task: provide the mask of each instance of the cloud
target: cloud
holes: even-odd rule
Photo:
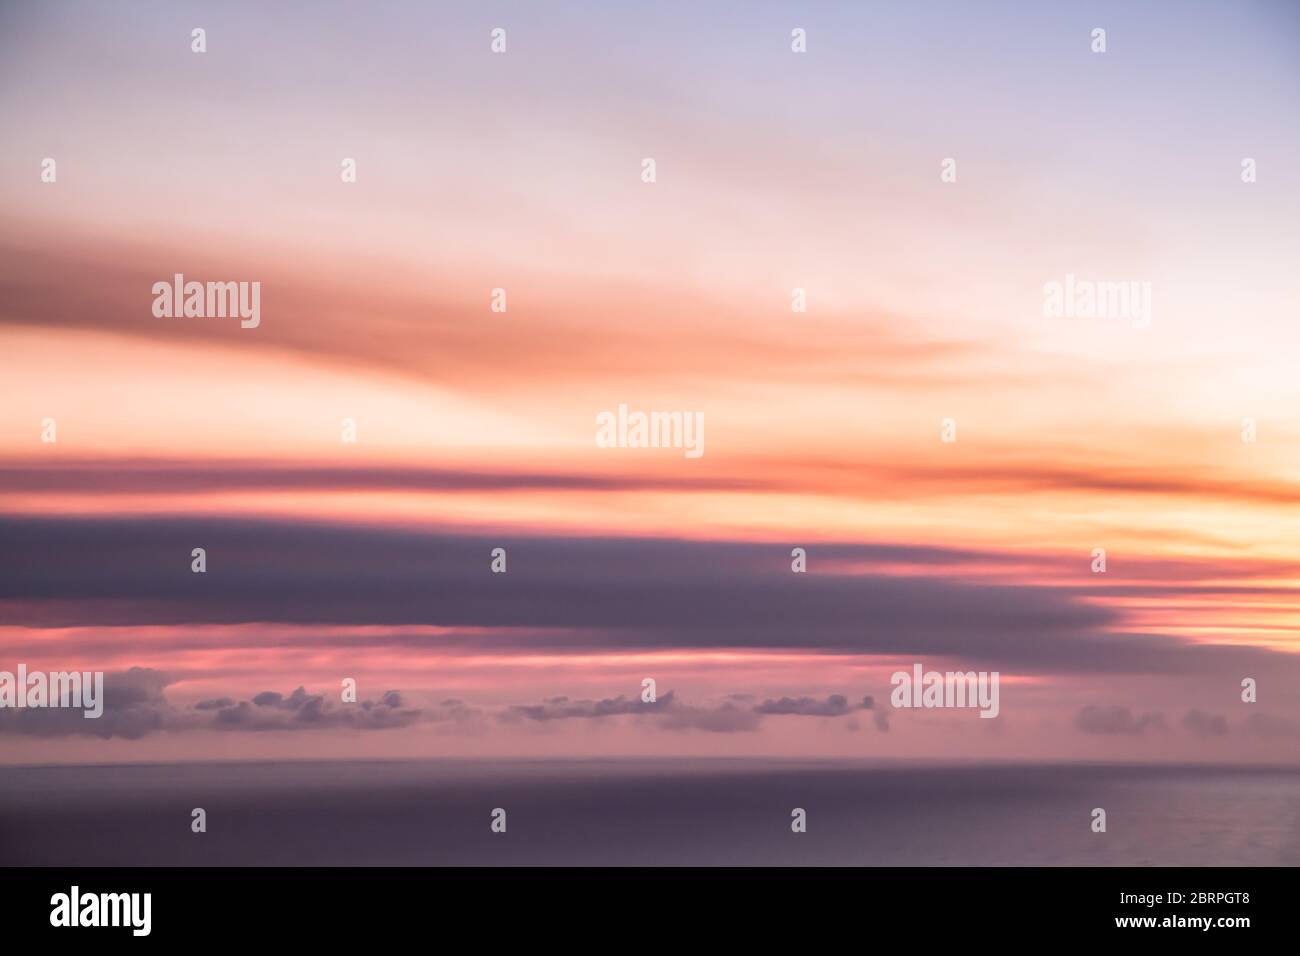
[[[843,695],[835,694],[830,696],[824,701],[809,697],[792,698],[784,696],[778,700],[766,700],[753,707],[754,712],[761,715],[788,715],[834,717],[844,716],[852,712],[853,708],[849,706],[847,698]]]
[[[1228,733],[1228,724],[1226,718],[1220,715],[1212,715],[1193,708],[1181,720],[1182,727],[1189,732],[1201,737],[1220,736]]]
[[[745,322],[744,307],[722,296],[701,312],[698,300],[653,281],[589,278],[580,297],[569,286],[533,287],[532,307],[564,317],[564,321],[521,323],[512,330],[512,349],[475,331],[479,310],[477,299],[410,288],[376,288],[366,267],[336,260],[327,273],[274,266],[277,257],[265,249],[233,257],[197,246],[186,252],[187,274],[244,275],[254,271],[267,288],[276,288],[276,319],[257,330],[266,347],[322,366],[399,372],[438,381],[443,387],[482,396],[484,390],[518,388],[521,383],[571,383],[575,378],[627,384],[648,375],[642,356],[651,352],[670,360],[678,376],[715,377],[717,348],[725,342],[731,376],[765,382],[841,374],[845,349],[857,353],[856,371],[863,379],[912,389],[973,379],[974,373],[961,369],[962,358],[993,354],[986,344],[947,338],[918,337],[893,315],[855,313],[853,323],[829,323],[818,337],[776,327],[763,335],[734,335],[735,324]],[[0,325],[17,324],[55,330],[91,330],[202,347],[211,342],[212,329],[202,323],[142,323],[139,319],[141,295],[160,277],[174,274],[175,244],[153,247],[137,243],[123,256],[106,259],[102,244],[61,231],[56,242],[43,238],[39,229],[25,228],[19,241],[0,239]],[[360,312],[394,334],[356,337],[351,318]],[[680,314],[692,309],[693,321],[668,338],[662,334],[663,316]],[[621,301],[627,321],[609,325],[607,302]],[[66,281],[72,271],[80,281]]]
[[[297,730],[332,727],[377,730],[408,726],[422,719],[437,720],[464,719],[472,715],[470,709],[441,707],[427,710],[406,707],[400,693],[390,690],[378,700],[345,705],[299,687],[287,696],[273,691],[261,692],[248,701],[225,697],[202,700],[187,708],[172,706],[163,691],[172,681],[167,675],[152,669],[136,667],[124,672],[104,673],[104,708],[101,718],[87,719],[80,708],[0,709],[0,732],[29,736],[92,736],[102,738],[140,739],[150,733],[204,730]]]
[[[1244,722],[1245,728],[1251,733],[1259,736],[1272,738],[1300,736],[1300,721],[1290,719],[1271,714],[1257,712],[1251,714]]]
[[[269,691],[257,694],[249,701],[243,701],[217,709],[212,726],[221,730],[274,731],[332,727],[362,730],[378,730],[409,726],[424,717],[423,710],[404,707],[401,695],[395,691],[386,692],[379,701],[366,700],[351,705],[320,695],[310,694],[300,686],[287,696]]]
[[[682,703],[673,691],[660,695],[653,703],[623,696],[598,700],[572,700],[564,696],[550,698],[537,705],[512,705],[500,715],[503,721],[531,720],[541,722],[559,720],[597,720],[626,715],[657,716],[655,726],[670,731],[698,730],[724,733],[757,730],[762,716],[752,708],[743,706],[730,699],[715,706],[701,706]]]
[[[876,709],[872,698],[869,696],[864,698],[863,705],[863,709],[871,710],[873,713],[873,722],[877,730],[881,732],[888,732],[890,729],[890,717],[889,712],[883,709]]]
[[[506,722],[602,719],[627,715],[657,715],[655,725],[669,731],[745,732],[757,730],[765,716],[809,716],[838,718],[863,710],[872,710],[875,702],[871,696],[864,697],[854,706],[845,695],[833,694],[823,700],[807,696],[772,698],[750,707],[751,694],[732,694],[716,705],[686,704],[671,691],[661,695],[652,704],[623,696],[598,700],[575,700],[562,696],[549,698],[537,705],[512,705],[502,712],[499,719]],[[877,712],[873,719],[878,729],[888,730],[888,717]]]
[[[754,713],[768,717],[844,717],[858,710],[872,710],[871,721],[880,732],[889,731],[889,714],[882,710],[876,710],[875,698],[868,695],[856,704],[849,704],[849,698],[839,693],[834,693],[824,700],[813,697],[782,697],[778,700],[766,700],[754,707]],[[857,730],[860,725],[855,720],[849,730]]]
[[[272,491],[315,493],[372,491],[385,492],[583,491],[588,492],[663,491],[772,491],[773,483],[755,477],[677,474],[593,474],[588,472],[498,471],[388,465],[340,465],[326,461],[299,466],[256,461],[213,461],[200,464],[156,459],[118,460],[107,473],[100,461],[66,459],[56,462],[0,461],[0,491],[15,494],[79,493],[93,488],[95,495],[171,495],[189,493]]]
[[[82,708],[0,709],[0,733],[40,737],[69,736],[92,736],[106,739],[114,737],[136,739],[163,728],[172,715],[162,693],[168,681],[164,674],[152,669],[134,667],[124,672],[105,673],[103,689],[103,714],[97,718],[86,718]]]
[[[423,626],[445,629],[436,634],[321,635],[310,640],[376,647],[437,645],[439,649],[507,654],[535,646],[541,631],[551,653],[627,650],[749,648],[943,656],[994,663],[1004,671],[1064,673],[1078,672],[1183,673],[1250,665],[1296,668],[1287,655],[1255,648],[1198,645],[1176,637],[1121,632],[1119,612],[1093,604],[1077,588],[954,580],[943,574],[870,573],[861,567],[894,561],[919,567],[984,564],[984,556],[964,551],[903,545],[827,545],[818,550],[827,565],[858,566],[842,573],[792,575],[783,543],[535,535],[510,538],[301,522],[196,518],[62,519],[9,515],[0,519],[0,537],[12,545],[0,552],[0,603],[12,625],[77,627],[252,623]],[[489,575],[483,556],[497,545],[509,549],[511,575]],[[209,573],[191,574],[189,553],[199,543],[209,551]]]
[[[667,730],[696,730],[726,733],[755,731],[759,727],[761,716],[752,710],[739,706],[732,702],[727,701],[715,707],[703,707],[687,705],[677,705],[668,710],[658,722],[660,727]]]
[[[661,712],[672,706],[676,702],[672,691],[659,696],[655,702],[644,702],[637,698],[630,698],[623,696],[598,700],[573,700],[564,696],[551,697],[536,705],[512,705],[502,713],[501,719],[508,721],[523,719],[540,722],[545,721],[576,719],[597,719],[623,715]]]
[[[236,703],[235,698],[225,697],[220,698],[199,701],[193,706],[197,711],[219,709],[232,706]]]
[[[1087,705],[1078,712],[1075,719],[1075,727],[1083,733],[1102,735],[1135,735],[1144,733],[1148,728],[1161,729],[1165,726],[1163,715],[1158,713],[1146,713],[1136,717],[1128,707]]]
[[[485,711],[456,698],[446,698],[429,707],[408,707],[401,692],[389,689],[376,700],[368,699],[351,705],[300,686],[288,694],[267,690],[243,699],[225,696],[201,700],[188,707],[171,706],[163,692],[171,681],[162,673],[141,667],[105,676],[105,706],[102,718],[85,720],[80,709],[0,710],[0,733],[49,736],[84,735],[137,739],[155,731],[296,731],[327,728],[383,730],[423,723],[443,724],[452,732],[482,732],[486,724]],[[654,718],[652,725],[666,731],[747,732],[758,730],[765,716],[806,716],[839,717],[874,708],[874,698],[865,695],[856,705],[839,693],[820,699],[806,696],[769,699],[757,705],[731,697],[717,704],[686,704],[671,690],[650,703],[624,696],[600,699],[547,698],[538,704],[514,704],[497,711],[497,721],[505,723],[598,720],[627,716]],[[888,730],[888,717],[876,711],[874,719],[878,729]]]

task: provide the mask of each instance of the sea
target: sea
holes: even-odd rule
[[[939,765],[689,759],[345,761],[0,767],[0,866],[961,866],[1291,866],[1300,864],[1300,768],[1049,764]],[[204,810],[205,832],[194,832],[195,809]],[[1094,832],[1097,808],[1105,811],[1105,832]],[[801,809],[805,832],[794,830]]]

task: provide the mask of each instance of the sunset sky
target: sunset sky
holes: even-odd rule
[[[1300,8],[1293,3],[1121,3],[1079,11],[1019,3],[591,4],[29,4],[0,11],[0,670],[105,670],[112,695],[102,721],[0,713],[0,763],[352,756],[732,755],[1296,763],[1300,742]],[[1001,673],[1001,715],[891,709],[889,675],[917,664]],[[703,414],[704,451],[596,447],[596,416],[619,406]],[[185,279],[261,282],[261,325],[230,318],[156,318],[152,285]],[[1150,283],[1150,326],[1123,319],[1044,317],[1044,285],[1066,278]],[[1241,702],[1244,677],[1258,680],[1258,703]],[[795,547],[807,549],[807,574],[791,573]],[[508,573],[490,572],[496,547],[507,549]],[[807,53],[791,52],[792,29],[807,30]],[[207,52],[191,52],[193,28],[206,29]],[[507,30],[507,52],[489,49],[495,27]],[[348,676],[364,702],[339,701]],[[648,676],[660,701],[639,703]]]

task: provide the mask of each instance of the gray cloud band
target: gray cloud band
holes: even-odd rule
[[[0,536],[13,545],[0,553],[0,599],[11,624],[34,626],[102,626],[265,623],[496,629],[489,640],[470,634],[350,636],[347,641],[506,653],[513,650],[740,648],[940,657],[987,662],[1006,672],[1189,673],[1242,667],[1296,669],[1289,656],[1264,649],[1199,644],[1166,635],[1118,632],[1118,613],[1085,601],[1093,592],[1069,587],[968,583],[928,574],[825,573],[794,578],[784,557],[789,550],[776,544],[588,537],[497,537],[279,522],[159,519],[93,520],[8,517],[0,520]],[[924,566],[983,560],[970,552],[918,547],[826,545],[826,556],[837,559],[914,560]],[[496,581],[486,571],[488,553],[497,546],[509,549],[511,574]],[[189,571],[189,550],[200,543],[208,552],[210,569],[200,578]]]
[[[300,687],[287,695],[272,691],[261,692],[244,701],[229,696],[198,701],[187,708],[172,705],[163,694],[170,678],[154,669],[136,668],[106,675],[103,717],[89,726],[70,719],[66,711],[0,710],[0,733],[52,737],[73,735],[137,739],[155,731],[298,731],[336,727],[364,730],[390,730],[427,722],[482,726],[490,714],[453,697],[425,707],[408,706],[402,694],[392,689],[377,699],[344,704]],[[843,695],[832,695],[824,700],[806,697],[769,700],[753,707],[728,700],[716,705],[686,704],[670,690],[651,703],[624,697],[595,700],[575,700],[565,697],[548,698],[539,704],[510,705],[496,712],[497,720],[504,723],[591,720],[630,716],[651,717],[655,726],[668,731],[744,732],[756,730],[765,716],[811,716],[835,718],[874,707],[870,696],[851,706]],[[876,720],[878,729],[888,730],[888,723]]]

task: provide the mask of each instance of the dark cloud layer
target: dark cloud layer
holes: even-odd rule
[[[1117,614],[1085,601],[1088,589],[967,583],[937,575],[791,574],[788,544],[619,538],[459,535],[306,523],[183,519],[78,520],[7,517],[0,520],[0,605],[11,623],[39,626],[246,623],[409,625],[497,629],[492,633],[428,638],[451,650],[459,643],[481,652],[544,648],[549,651],[612,649],[744,648],[941,656],[977,661],[1011,672],[1208,672],[1250,662],[1289,666],[1285,655],[1247,648],[1200,646],[1165,636],[1111,633]],[[819,545],[813,554],[829,561],[901,561],[917,564],[971,563],[979,556],[934,547]],[[489,556],[493,547],[508,548],[509,573],[490,574]],[[207,574],[190,573],[190,552],[195,546],[207,549]],[[422,638],[369,638],[397,644]]]

